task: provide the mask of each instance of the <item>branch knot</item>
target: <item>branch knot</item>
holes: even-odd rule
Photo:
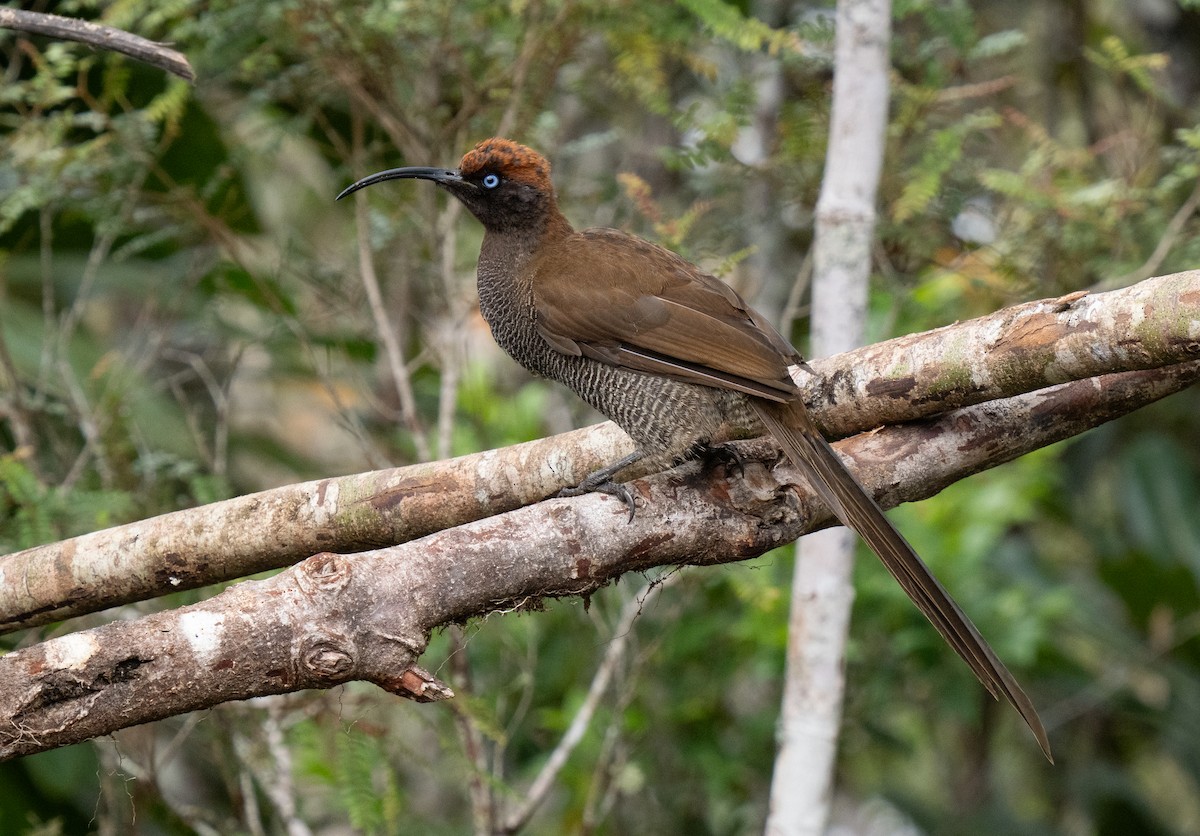
[[[356,663],[352,644],[347,637],[328,633],[318,633],[307,636],[303,641],[299,655],[300,664],[303,671],[318,679],[322,685],[334,684],[347,680],[355,669]]]
[[[352,562],[337,554],[324,552],[313,556],[299,564],[295,577],[296,583],[306,595],[312,596],[318,593],[339,592],[350,582],[352,566]]]

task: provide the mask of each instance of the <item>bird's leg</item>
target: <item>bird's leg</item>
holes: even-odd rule
[[[615,482],[612,477],[620,471],[642,459],[646,454],[640,450],[632,453],[609,465],[594,471],[576,486],[565,488],[556,493],[556,497],[572,497],[594,492],[609,494],[623,501],[629,510],[629,522],[633,521],[636,510],[636,503],[630,490],[623,484]]]

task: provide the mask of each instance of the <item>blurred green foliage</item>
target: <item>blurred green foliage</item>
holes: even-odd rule
[[[159,2],[75,0],[54,9],[175,43],[199,73],[193,88],[114,55],[4,32],[0,46],[0,549],[12,550],[275,484],[512,443],[564,429],[592,417],[561,391],[526,377],[494,348],[473,304],[473,264],[481,232],[433,190],[396,185],[337,205],[330,198],[356,177],[395,164],[452,164],[475,140],[504,131],[549,153],[566,213],[579,225],[616,224],[659,239],[725,275],[775,317],[783,312],[808,244],[825,148],[832,47],[830,4],[612,0]],[[877,809],[934,833],[1192,833],[1200,831],[1200,435],[1194,391],[955,487],[897,515],[902,527],[1025,684],[1046,718],[1059,763],[1050,768],[1009,711],[991,702],[872,559],[860,559],[835,817],[863,828]],[[1200,220],[1181,213],[1200,177],[1198,103],[1172,82],[1172,51],[1115,2],[895,3],[893,106],[883,187],[870,332],[879,338],[977,315],[1017,301],[1194,266],[1200,259]],[[590,600],[548,602],[543,612],[492,617],[436,639],[425,660],[459,691],[457,707],[404,705],[364,685],[226,707],[0,766],[0,830],[17,833],[283,833],[346,827],[365,833],[461,833],[473,827],[471,787],[511,810],[573,718],[638,579],[627,579]],[[746,565],[689,571],[643,609],[606,699],[528,832],[747,833],[762,830],[773,758],[792,558],[781,551]],[[364,285],[359,233],[382,283],[382,312],[397,338],[407,375],[392,369]],[[60,628],[0,639],[5,650]]]

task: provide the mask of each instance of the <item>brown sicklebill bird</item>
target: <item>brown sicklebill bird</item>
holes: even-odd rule
[[[462,158],[458,169],[410,167],[385,170],[354,183],[338,197],[386,180],[412,178],[433,181],[463,203],[486,228],[477,269],[480,309],[499,345],[521,365],[536,374],[562,382],[622,428],[637,443],[637,451],[591,474],[567,495],[601,491],[623,498],[633,512],[633,496],[615,479],[622,470],[639,460],[660,470],[702,454],[727,441],[770,434],[842,523],[859,533],[925,616],[995,697],[1004,696],[1024,718],[1048,758],[1052,757],[1047,736],[1031,701],[959,607],[847,469],[812,422],[788,369],[804,361],[793,346],[726,284],[664,248],[612,228],[575,231],[558,209],[548,161],[536,151],[506,139],[484,140]]]

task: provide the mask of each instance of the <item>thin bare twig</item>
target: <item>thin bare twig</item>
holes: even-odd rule
[[[431,452],[427,436],[418,416],[410,374],[403,358],[396,327],[389,319],[384,303],[370,245],[368,207],[365,192],[359,191],[355,196],[355,211],[360,272],[377,333],[384,346],[388,366],[400,402],[402,419],[412,438],[418,458],[423,461],[429,460]],[[352,111],[353,142],[356,155],[361,154],[363,129],[360,111],[356,106]]]
[[[162,356],[187,365],[198,380],[203,384],[213,404],[214,410],[212,451],[209,450],[204,431],[192,410],[184,410],[184,417],[198,449],[208,460],[208,464],[215,476],[224,477],[227,467],[228,413],[229,409],[228,380],[224,383],[219,382],[203,358],[195,352],[168,348],[162,352]],[[188,402],[175,376],[167,381],[182,406]]]
[[[105,487],[111,487],[114,475],[104,451],[101,430],[92,411],[91,404],[64,350],[58,359],[57,368],[74,411],[78,426],[84,440],[83,448],[61,483],[60,488],[65,492],[69,492],[74,485],[82,476],[88,460],[94,458],[96,468]]]
[[[149,765],[140,762],[127,749],[123,751],[115,740],[109,739],[100,745],[101,762],[108,760],[114,764],[114,771],[122,772],[134,779],[145,782],[149,785],[157,788],[159,796],[168,809],[201,836],[217,836],[225,830],[216,813],[207,807],[185,802],[170,793],[163,793],[159,778],[163,773],[156,769],[153,762]],[[132,808],[132,815],[136,818],[136,808]],[[130,826],[136,822],[131,817]]]
[[[257,732],[249,736],[235,731],[233,738],[234,752],[244,767],[239,773],[239,790],[244,799],[244,816],[251,833],[263,833],[262,816],[257,802],[258,794],[254,787],[255,782],[275,810],[288,836],[312,836],[312,831],[299,814],[294,780],[292,754],[284,737],[287,703],[282,697],[270,696],[253,700],[247,710],[251,724],[257,728]]]
[[[70,306],[61,317],[58,332],[59,349],[60,355],[65,354],[77,328],[84,315],[88,303],[92,301],[92,290],[98,277],[100,267],[108,258],[117,237],[117,230],[115,226],[102,234],[95,241],[90,250],[73,300]],[[128,215],[127,209],[132,205],[135,194],[144,177],[140,177],[129,191],[129,200],[122,207],[122,215]]]
[[[512,92],[508,99],[508,103],[497,125],[497,135],[507,137],[514,127],[521,104],[528,100],[522,91],[528,80],[530,67],[542,48],[546,30],[534,24],[533,20],[542,10],[542,3],[536,2],[527,7],[525,34],[517,57],[510,68],[501,76],[511,88]],[[563,20],[571,4],[563,3],[557,14],[551,31]]]
[[[452,453],[453,432],[456,418],[458,384],[460,380],[463,360],[462,342],[459,330],[455,328],[445,329],[439,352],[441,360],[437,430],[437,459],[445,459],[450,457]]]
[[[251,836],[265,836],[260,809],[258,803],[258,795],[254,788],[254,776],[253,754],[250,741],[244,733],[236,732],[232,735],[232,744],[235,756],[242,766],[237,771],[238,794],[242,803],[242,819]]]
[[[512,834],[524,827],[545,798],[571,754],[582,740],[617,668],[623,661],[626,649],[633,634],[634,621],[657,594],[675,582],[681,575],[676,572],[646,585],[625,604],[603,658],[597,668],[585,699],[565,732],[531,785],[519,807],[506,818],[502,832]]]
[[[39,211],[39,264],[41,284],[41,298],[43,322],[43,331],[38,374],[37,389],[43,391],[48,388],[54,356],[54,342],[55,330],[53,326],[56,307],[56,297],[53,274],[53,208],[49,205],[43,205]]]
[[[415,150],[424,147],[419,137],[398,112],[390,109],[375,96],[360,77],[345,65],[341,57],[330,65],[330,69],[355,106],[365,108],[371,116],[372,122],[384,131],[393,145],[405,157],[411,159],[415,157]]]
[[[173,74],[189,82],[194,82],[196,77],[185,55],[164,44],[109,26],[51,14],[13,9],[0,9],[0,27],[40,35],[84,43],[95,48],[119,53]]]
[[[281,698],[266,698],[267,714],[262,727],[270,761],[273,765],[273,779],[262,781],[264,789],[274,804],[285,825],[288,836],[311,836],[312,832],[308,825],[299,815],[294,781],[292,775],[292,753],[285,740],[283,724],[284,704]]]
[[[445,324],[436,345],[441,369],[437,426],[437,458],[447,458],[450,454],[457,403],[457,391],[463,359],[463,345],[461,324],[467,316],[466,298],[473,298],[473,294],[463,294],[455,267],[458,221],[462,205],[454,199],[446,203],[435,225],[437,231],[436,244],[439,250],[442,282],[445,295]]]
[[[72,304],[61,317],[56,334],[56,363],[59,374],[65,385],[85,442],[85,452],[80,455],[62,483],[63,490],[69,490],[82,475],[84,465],[89,457],[93,458],[104,485],[112,484],[113,472],[103,449],[101,428],[97,416],[93,414],[88,398],[70,360],[70,350],[75,331],[81,321],[101,264],[106,260],[116,240],[115,228],[100,235],[91,248]]]
[[[785,335],[790,334],[793,325],[801,310],[801,301],[812,280],[813,252],[811,247],[805,254],[790,291],[780,318],[780,332]]]
[[[488,780],[488,758],[482,730],[472,715],[466,701],[460,700],[451,704],[458,733],[471,768],[469,786],[472,803],[472,815],[476,836],[490,836],[494,831],[496,816],[495,798]],[[450,628],[451,647],[449,657],[449,663],[456,687],[468,692],[471,688],[471,672],[464,626],[456,624]]]
[[[1132,272],[1099,283],[1092,289],[1101,291],[1114,289],[1145,280],[1153,275],[1160,268],[1188,221],[1200,207],[1200,178],[1197,178],[1193,191],[1172,217],[1169,222],[1153,252],[1141,266]]]
[[[0,417],[7,417],[11,425],[16,447],[31,452],[37,450],[37,441],[30,412],[24,398],[19,371],[9,351],[2,322],[0,322],[0,389],[7,392],[7,404],[0,400]],[[25,466],[32,472],[39,483],[44,482],[44,478],[35,455],[29,455]]]
[[[1005,75],[994,79],[950,87],[938,91],[935,96],[935,101],[942,104],[978,98],[987,98],[1009,89],[1016,85],[1018,81],[1018,77],[1014,75]]]

